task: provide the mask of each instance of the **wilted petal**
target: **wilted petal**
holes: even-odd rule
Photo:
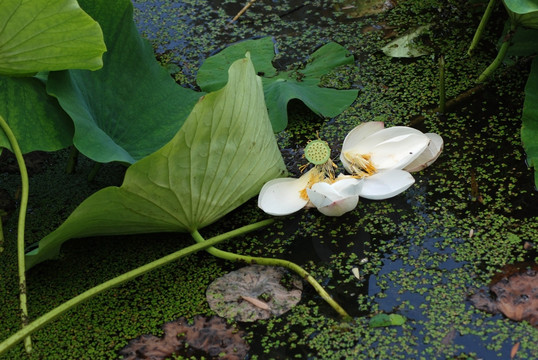
[[[324,183],[322,182],[314,184],[310,189],[307,189],[308,196],[310,200],[318,209],[322,214],[329,216],[340,216],[345,213],[354,209],[357,205],[359,196],[358,195],[362,186],[362,181],[351,178],[338,181],[332,184]]]
[[[342,148],[342,153],[348,152],[353,153],[371,155],[370,160],[378,171],[393,169],[402,169],[416,159],[426,148],[430,140],[425,134],[413,128],[401,126],[389,127],[376,132],[367,137],[360,142],[352,144],[350,143],[345,147]],[[344,165],[348,171],[350,170],[344,162]]]
[[[415,181],[411,174],[403,170],[393,169],[378,173],[363,179],[363,185],[359,195],[364,198],[375,200],[383,200],[397,195],[409,188]]]
[[[279,216],[291,214],[301,209],[307,204],[308,200],[304,199],[300,196],[302,190],[304,190],[308,184],[310,177],[310,171],[302,175],[299,179],[293,178],[282,178],[274,179],[266,183],[261,190],[258,199],[258,206],[265,212],[271,215]]]
[[[441,153],[443,149],[443,140],[441,136],[437,134],[433,133],[426,133],[425,135],[431,140],[427,148],[411,163],[404,168],[404,170],[411,172],[419,171],[427,167],[433,163],[437,159]]]

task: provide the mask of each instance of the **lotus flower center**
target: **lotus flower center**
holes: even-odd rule
[[[361,178],[375,174],[377,170],[371,161],[371,154],[363,154],[353,153],[348,151],[343,154],[345,159],[350,163],[349,167],[354,177]]]
[[[330,158],[331,150],[326,141],[318,139],[309,142],[306,146],[304,150],[304,154],[306,159],[311,163],[315,165],[320,165],[326,163]]]

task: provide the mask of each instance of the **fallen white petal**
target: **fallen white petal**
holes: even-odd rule
[[[430,138],[430,142],[427,148],[411,163],[404,168],[404,170],[411,172],[419,171],[427,167],[433,163],[437,159],[441,153],[443,149],[443,139],[440,135],[433,133],[424,134]]]
[[[300,192],[307,186],[310,175],[310,171],[301,176],[299,179],[293,178],[282,178],[274,179],[263,185],[258,198],[258,206],[265,212],[271,215],[279,216],[291,214],[303,208],[309,201],[300,197]]]
[[[364,179],[362,187],[359,196],[367,199],[378,200],[386,199],[397,195],[409,188],[415,181],[412,175],[404,170],[393,169],[374,174]]]

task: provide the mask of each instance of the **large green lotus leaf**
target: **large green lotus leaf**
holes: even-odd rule
[[[524,148],[527,154],[527,159],[528,165],[534,167],[535,175],[535,184],[538,188],[538,58],[535,58],[532,63],[531,69],[525,89],[525,97],[522,116],[522,122],[521,137]]]
[[[189,232],[203,227],[215,221],[257,194],[265,182],[285,173],[285,166],[272,131],[265,105],[261,81],[255,74],[252,63],[247,57],[234,62],[229,70],[229,83],[222,89],[204,96],[196,105],[183,126],[170,142],[161,149],[130,166],[121,187],[109,187],[99,191],[88,198],[76,209],[60,227],[39,242],[39,246],[27,254],[27,268],[56,256],[62,243],[70,238],[104,235],[159,232]]]
[[[23,153],[37,150],[50,151],[58,150],[70,145],[73,137],[73,124],[71,120],[58,104],[55,99],[47,95],[44,84],[38,79],[31,77],[9,77],[0,75],[0,94],[2,94],[2,101],[0,101],[0,114],[8,123],[16,138]],[[11,149],[10,143],[3,131],[0,131],[0,147]]]
[[[0,74],[17,75],[25,75],[41,71],[70,69],[74,68],[95,70],[102,66],[101,56],[106,49],[99,24],[81,9],[76,0],[0,0]]]
[[[226,83],[226,70],[231,61],[242,56],[245,49],[256,49],[260,55],[259,60],[254,62],[256,70],[262,77],[264,90],[270,119],[275,132],[285,129],[288,121],[287,112],[287,104],[292,99],[300,99],[312,110],[319,115],[327,117],[334,117],[346,109],[357,98],[358,90],[339,90],[319,87],[320,78],[338,66],[353,63],[353,58],[345,48],[335,43],[326,44],[311,55],[304,69],[277,73],[270,63],[274,55],[274,46],[270,37],[237,43],[227,48],[206,60],[198,72],[197,81],[202,90],[207,91],[218,89]]]
[[[511,18],[515,24],[527,27],[529,28],[538,29],[538,0],[502,0]]]
[[[167,72],[155,59],[151,45],[140,36],[133,21],[133,6],[130,0],[85,0],[79,2],[84,10],[99,22],[103,30],[108,52],[103,56],[104,66],[99,71],[73,70],[50,73],[46,91],[58,98],[62,107],[71,117],[75,125],[75,133],[73,142],[79,151],[95,161],[104,162],[118,161],[132,163],[155,151],[168,142],[181,127],[195,103],[202,94],[177,85]]]

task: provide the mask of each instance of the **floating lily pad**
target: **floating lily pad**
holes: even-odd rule
[[[249,40],[237,43],[226,48],[204,62],[198,72],[197,82],[203,91],[214,91],[224,86],[227,80],[226,70],[233,61],[244,56],[246,52],[252,53],[254,66],[258,75],[262,76],[265,98],[271,123],[275,132],[285,129],[288,121],[287,112],[287,104],[292,99],[299,99],[313,111],[317,114],[326,117],[333,117],[339,114],[352,104],[358,94],[358,90],[341,90],[319,87],[321,77],[339,66],[354,63],[354,58],[346,49],[337,43],[331,42],[321,47],[310,56],[304,68],[280,72],[273,68],[271,62],[275,54],[273,41],[267,37],[256,40]]]
[[[212,310],[220,316],[238,321],[252,322],[261,319],[266,319],[272,316],[278,316],[288,311],[300,301],[302,290],[302,281],[294,275],[290,275],[285,268],[279,267],[256,265],[252,265],[227,274],[217,279],[210,284],[206,293],[207,300]]]

